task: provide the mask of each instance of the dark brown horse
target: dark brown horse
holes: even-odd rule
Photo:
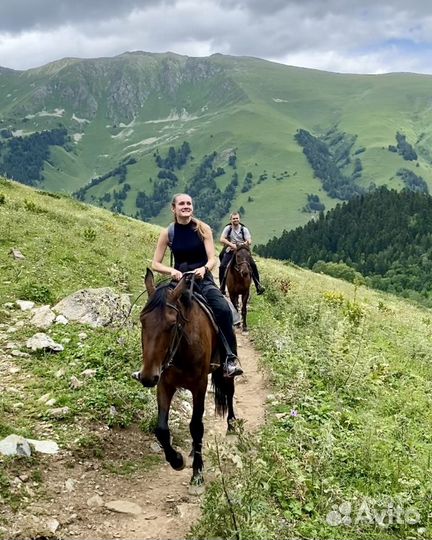
[[[237,310],[239,306],[239,297],[241,297],[242,332],[247,332],[247,304],[249,297],[252,278],[251,259],[250,247],[246,244],[239,244],[228,266],[226,282],[230,299]]]
[[[153,274],[148,268],[144,282],[149,296],[148,301],[140,314],[143,367],[132,376],[148,388],[157,385],[158,419],[155,433],[164,451],[166,459],[175,470],[183,470],[185,463],[182,454],[174,449],[171,444],[168,420],[171,402],[177,388],[185,388],[191,391],[193,399],[193,409],[190,430],[193,442],[191,455],[193,456],[191,484],[201,484],[203,480],[202,442],[204,430],[203,417],[208,379],[208,374],[212,371],[216,411],[223,416],[228,410],[228,430],[232,426],[232,422],[235,418],[233,408],[234,380],[224,377],[220,362],[221,346],[217,329],[207,313],[192,296],[188,281],[184,276],[175,287],[169,284],[155,287]]]

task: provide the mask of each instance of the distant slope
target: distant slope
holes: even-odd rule
[[[300,265],[342,277],[344,272],[348,274],[345,264],[367,277],[366,281],[370,286],[419,300],[428,305],[432,305],[432,196],[420,191],[403,190],[399,192],[382,187],[375,191],[337,206],[325,215],[321,214],[319,219],[291,231],[286,231],[278,238],[271,239],[266,245],[257,246],[257,252],[264,256],[290,260]]]
[[[400,189],[404,183],[397,174],[402,167],[412,171],[432,188],[432,129],[430,100],[431,76],[410,74],[370,75],[344,75],[292,67],[253,58],[216,55],[206,58],[191,58],[170,53],[162,54],[134,52],[111,58],[87,59],[65,59],[28,71],[0,70],[0,163],[9,152],[10,139],[60,127],[66,128],[70,141],[63,146],[51,146],[38,186],[45,189],[72,193],[87,185],[92,179],[106,175],[131,157],[137,161],[127,168],[126,182],[130,188],[119,204],[118,194],[123,188],[113,176],[86,191],[84,200],[134,216],[140,213],[136,203],[139,191],[153,197],[155,179],[160,171],[154,159],[155,150],[165,155],[171,146],[178,148],[186,140],[190,146],[193,158],[182,169],[175,185],[170,186],[160,212],[146,219],[163,224],[169,216],[168,201],[172,193],[188,188],[198,166],[207,155],[217,152],[215,166],[226,170],[214,180],[222,194],[232,179],[232,171],[228,169],[229,156],[235,151],[239,186],[230,197],[225,215],[213,221],[221,226],[230,210],[241,209],[256,241],[263,242],[287,229],[305,224],[311,216],[307,195],[316,195],[327,210],[338,202],[323,188],[321,180],[294,135],[303,129],[321,141],[341,174],[361,189],[384,184]],[[389,146],[396,145],[396,133],[401,133],[417,154],[417,160],[408,161],[398,152],[389,151]],[[207,218],[207,210],[198,207],[197,214]],[[249,174],[251,186],[244,186],[244,179]]]

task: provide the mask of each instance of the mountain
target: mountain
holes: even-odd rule
[[[244,220],[251,227],[255,242],[263,242],[287,229],[305,224],[317,211],[334,207],[337,202],[384,184],[397,189],[406,186],[406,174],[412,175],[427,191],[432,184],[431,76],[410,74],[366,75],[345,75],[287,66],[253,58],[215,55],[205,58],[192,58],[171,53],[128,52],[113,58],[84,59],[66,58],[38,68],[21,71],[0,68],[0,173],[49,191],[75,193],[83,200],[155,223],[165,223],[170,220],[169,201],[173,193],[186,190],[198,195],[196,213],[211,223],[216,230],[225,222],[230,211],[240,209]],[[185,142],[191,151],[182,155]]]

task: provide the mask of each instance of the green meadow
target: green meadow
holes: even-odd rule
[[[401,299],[275,261],[259,259],[266,295],[254,297],[250,310],[251,339],[262,356],[262,368],[270,380],[265,426],[253,435],[240,420],[230,452],[218,456],[215,448],[206,461],[218,471],[217,479],[207,487],[201,520],[191,529],[190,538],[296,538],[381,539],[430,538],[432,395],[432,312]],[[75,201],[68,196],[42,192],[5,180],[0,180],[0,345],[3,364],[21,368],[16,374],[3,373],[0,400],[0,438],[14,432],[32,438],[45,438],[48,421],[51,435],[68,453],[104,464],[105,446],[99,430],[104,426],[119,430],[133,427],[150,436],[155,422],[155,394],[131,381],[130,373],[140,365],[138,313],[146,297],[137,300],[128,323],[117,329],[92,329],[80,324],[54,325],[47,333],[66,347],[60,354],[32,353],[30,357],[9,357],[5,345],[12,340],[26,353],[25,340],[36,332],[14,303],[19,298],[52,305],[68,294],[82,288],[109,286],[136,299],[143,290],[143,275],[154,250],[160,228]],[[21,458],[1,458],[0,483],[3,509],[0,525],[7,528],[14,511],[24,511],[30,499],[14,489],[13,480],[23,466]],[[139,464],[132,458],[126,463],[106,463],[111,474],[129,474],[139,467],[155,467],[154,458]],[[42,463],[34,457],[31,474],[39,481],[33,497],[44,498]],[[84,369],[95,369],[97,374],[78,389],[70,388],[71,377],[80,378]],[[47,395],[67,411],[62,418],[52,418],[45,399]],[[17,261],[8,254],[12,248],[20,249],[26,259]],[[177,429],[173,436],[179,440],[188,435]]]

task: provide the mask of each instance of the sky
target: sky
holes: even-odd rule
[[[165,52],[169,51],[189,56],[206,56],[217,53],[239,56],[252,56],[290,65],[344,73],[368,73],[411,72],[432,74],[432,2],[428,0],[139,0],[0,0],[0,66],[22,70],[43,65],[65,57],[94,58],[104,56],[115,56],[127,51]]]

